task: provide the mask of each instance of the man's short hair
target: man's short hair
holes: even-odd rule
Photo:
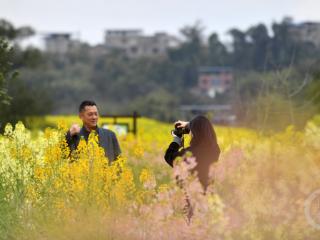
[[[95,102],[90,100],[86,100],[82,102],[79,107],[79,113],[83,111],[84,110],[86,106],[97,106]]]

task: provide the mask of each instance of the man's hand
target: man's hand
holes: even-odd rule
[[[183,121],[178,120],[178,121],[174,123],[174,126],[178,128],[183,128],[188,127],[186,126],[190,123],[189,122]]]
[[[81,128],[80,127],[78,124],[72,124],[72,125],[69,130],[70,131],[70,135],[73,136],[80,133]]]

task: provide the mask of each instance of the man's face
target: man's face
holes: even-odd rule
[[[98,120],[99,116],[98,110],[96,106],[87,106],[80,112],[79,116],[83,122],[83,123],[86,127],[91,129],[96,127],[97,125]]]

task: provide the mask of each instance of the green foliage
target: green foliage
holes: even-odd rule
[[[42,52],[38,49],[33,47],[29,47],[23,50],[17,46],[15,46],[14,57],[13,61],[15,69],[16,68],[26,67],[32,69],[38,68],[42,66],[44,66],[44,61]]]
[[[313,104],[314,104],[317,109],[317,112],[320,112],[320,72],[316,72],[313,77],[313,80],[306,90],[305,93],[307,101]]]
[[[5,124],[9,122],[14,124],[20,121],[26,122],[27,117],[32,116],[38,116],[43,115],[50,112],[52,108],[51,100],[48,97],[48,92],[44,90],[38,89],[33,89],[29,87],[18,78],[11,80],[8,89],[8,93],[12,99],[10,104],[2,106],[0,114],[0,129],[3,130]]]
[[[147,115],[155,119],[165,119],[169,121],[176,121],[177,113],[175,112],[178,107],[178,97],[171,94],[163,89],[158,89],[157,91],[151,92],[145,96],[138,97],[130,106],[129,110],[133,111],[135,109],[139,109],[139,112],[143,115]]]
[[[263,130],[282,130],[289,125],[294,125],[300,129],[304,127],[306,122],[315,114],[314,105],[305,102],[304,86],[302,81],[303,77],[298,71],[294,71],[290,69],[286,69],[282,71],[262,74],[261,73],[251,72],[244,74],[236,81],[236,85],[233,90],[236,96],[235,106],[238,111],[239,120],[247,125]]]
[[[25,26],[17,28],[11,23],[8,21],[4,19],[0,19],[0,38],[4,38],[8,40],[20,40],[31,36],[35,33],[33,29],[31,27]]]
[[[54,102],[51,113],[58,114],[75,113],[78,103],[85,99],[94,99],[98,103],[103,114],[125,113],[135,110],[149,117],[154,117],[167,122],[179,117],[178,106],[182,104],[234,104],[237,110],[238,119],[247,125],[256,126],[265,126],[266,122],[255,110],[262,111],[263,107],[258,106],[268,99],[273,100],[271,104],[275,109],[279,103],[279,108],[287,103],[293,105],[297,116],[302,111],[306,111],[311,114],[313,110],[305,101],[316,94],[318,88],[315,82],[307,84],[300,93],[290,97],[300,86],[304,80],[306,72],[309,72],[309,66],[319,59],[319,49],[311,43],[300,42],[293,38],[289,30],[293,23],[291,19],[286,18],[279,22],[274,22],[271,27],[271,34],[266,25],[260,23],[252,26],[246,30],[232,29],[228,32],[231,38],[231,45],[227,45],[221,42],[217,34],[212,32],[206,40],[203,32],[204,28],[199,22],[181,29],[182,40],[179,46],[169,49],[167,56],[162,57],[130,59],[122,51],[114,51],[104,55],[94,56],[88,44],[81,44],[78,49],[61,56],[44,53],[37,49],[31,48],[23,50],[16,46],[13,66],[18,69],[25,86],[31,86],[41,92],[45,89],[51,89],[43,95]],[[198,70],[200,66],[230,66],[234,69],[235,79],[231,91],[218,95],[213,99],[203,96],[197,96],[192,94],[198,83]],[[17,33],[22,30],[15,28],[7,22],[2,22],[0,29],[2,35],[6,34],[8,39],[23,35]],[[296,117],[290,117],[285,121],[289,124],[296,122]],[[288,112],[286,107],[285,115],[291,116],[292,112]],[[312,104],[320,101],[315,98]]]
[[[208,65],[217,66],[223,66],[228,64],[229,62],[229,58],[226,46],[220,41],[218,36],[216,33],[212,33],[214,34],[211,34],[208,40]]]
[[[4,20],[0,20],[0,110],[0,130],[2,130],[7,122],[15,123],[20,120],[25,120],[29,116],[38,115],[50,112],[51,106],[47,91],[45,91],[38,87],[37,88],[33,88],[27,83],[22,80],[24,78],[18,78],[17,68],[26,67],[34,69],[43,63],[42,54],[38,49],[32,48],[28,48],[25,50],[20,49],[18,45],[13,45],[13,40],[19,40],[32,35],[35,32],[29,27],[15,28],[12,24]]]
[[[7,93],[7,84],[10,80],[15,78],[16,74],[16,73],[12,71],[12,62],[13,48],[9,46],[9,43],[3,39],[0,38],[0,106],[9,104],[10,98]]]

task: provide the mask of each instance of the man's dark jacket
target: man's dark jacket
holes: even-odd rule
[[[117,139],[115,133],[110,130],[102,128],[97,127],[96,131],[98,135],[99,142],[99,146],[103,148],[105,152],[105,156],[108,158],[110,163],[116,159],[120,154],[121,152],[119,144]],[[71,151],[76,150],[82,136],[87,142],[90,132],[83,126],[80,131],[80,133],[72,136],[70,135],[70,131],[67,132],[66,136],[66,140],[69,147]]]

